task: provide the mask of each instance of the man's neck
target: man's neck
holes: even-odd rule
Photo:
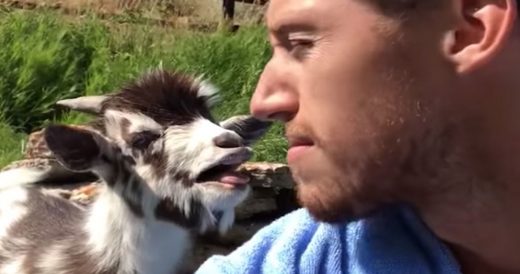
[[[421,214],[427,224],[439,238],[443,240],[452,251],[462,268],[464,274],[497,273],[520,273],[520,262],[517,257],[520,252],[520,213],[520,206],[510,207],[505,203],[500,202],[504,209],[499,210],[497,206],[489,210],[482,209],[488,203],[482,200],[482,204],[465,206],[460,203],[453,203],[451,207],[448,203],[440,204],[434,208],[422,209]]]
[[[493,119],[488,123],[480,125],[467,131],[466,138],[462,138],[458,143],[465,145],[459,152],[459,157],[451,169],[446,170],[437,180],[446,188],[428,199],[416,204],[424,220],[437,236],[447,243],[460,263],[464,273],[472,274],[489,273],[520,273],[520,261],[517,256],[520,252],[520,145],[520,130],[515,129],[513,125],[500,127],[500,119]]]

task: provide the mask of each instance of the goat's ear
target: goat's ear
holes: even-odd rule
[[[83,112],[91,114],[101,114],[102,104],[109,96],[107,95],[98,95],[96,96],[84,96],[70,99],[61,100],[55,103],[60,106],[66,107],[72,110]]]
[[[64,167],[73,171],[89,171],[101,157],[101,143],[102,137],[92,131],[63,125],[52,125],[44,128],[44,138],[50,151],[53,153],[56,158]]]
[[[272,124],[272,122],[268,121],[263,121],[256,118],[250,115],[238,115],[230,118],[221,122],[220,124],[223,128],[234,131],[241,136],[244,140],[246,145],[250,145],[259,139],[268,131]]]

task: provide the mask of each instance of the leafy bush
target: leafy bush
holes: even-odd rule
[[[7,124],[0,123],[0,140],[3,140],[0,143],[0,167],[3,167],[13,161],[21,158],[24,144],[26,138],[26,134],[18,133],[14,132]]]
[[[27,132],[49,119],[53,118],[52,106],[57,99],[67,96],[76,96],[83,92],[87,78],[88,69],[92,61],[93,55],[96,49],[90,34],[91,25],[75,25],[65,24],[51,16],[36,16],[23,13],[8,13],[3,15],[0,21],[0,79],[0,118],[14,128]]]

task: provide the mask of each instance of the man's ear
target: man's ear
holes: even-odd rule
[[[230,118],[221,122],[220,124],[223,128],[234,131],[241,136],[244,140],[245,145],[251,145],[259,139],[268,131],[272,124],[272,122],[268,121],[264,121],[257,119],[250,115],[238,115]]]
[[[456,70],[460,73],[468,73],[477,69],[494,58],[507,43],[514,27],[517,22],[517,10],[515,0],[485,0],[481,1],[457,0],[455,13],[457,16],[453,28],[447,32],[442,42],[444,54],[456,65]]]
[[[54,154],[56,158],[64,167],[73,171],[88,171],[92,169],[96,162],[100,160],[101,156],[101,147],[102,137],[92,131],[63,125],[52,125],[44,128],[44,138],[50,151]]]

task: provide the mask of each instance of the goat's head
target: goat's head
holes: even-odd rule
[[[132,162],[135,171],[159,199],[168,199],[184,213],[195,212],[205,212],[201,218],[214,218],[215,214],[220,215],[219,227],[221,231],[227,229],[233,220],[234,207],[245,199],[250,189],[247,183],[249,178],[236,171],[239,165],[250,159],[252,154],[250,146],[267,131],[271,123],[258,120],[249,115],[235,116],[221,122],[215,120],[210,111],[217,98],[216,89],[210,83],[174,72],[156,71],[147,74],[137,81],[129,84],[117,93],[99,96],[88,96],[59,101],[58,104],[74,110],[96,114],[101,122],[100,131],[118,147],[123,155]],[[213,220],[199,220],[204,224]],[[201,207],[194,210],[193,205]]]

